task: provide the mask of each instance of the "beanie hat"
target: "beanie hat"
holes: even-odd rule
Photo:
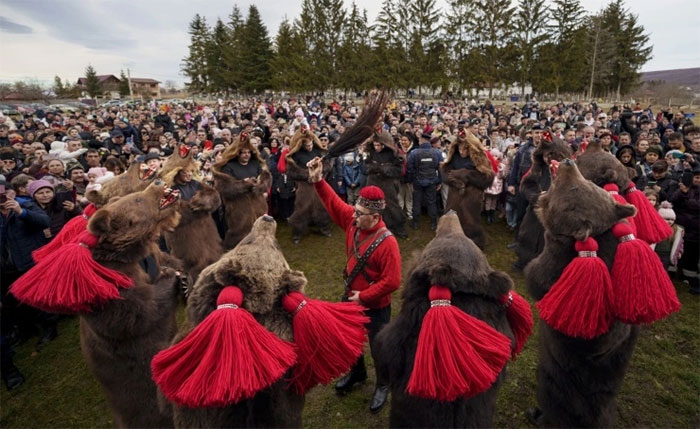
[[[656,153],[660,158],[663,154],[663,152],[661,147],[657,145],[652,145],[647,149],[646,153]]]
[[[667,170],[668,169],[668,165],[666,161],[662,159],[657,161],[653,163],[651,169],[656,172],[662,172]]]
[[[664,220],[671,220],[675,221],[676,219],[676,215],[674,211],[673,212],[673,207],[671,203],[667,201],[663,201],[660,205],[658,211],[661,216]]]
[[[357,201],[358,205],[366,208],[374,212],[381,212],[386,206],[384,193],[379,187],[375,186],[366,186],[360,190],[359,197]]]
[[[11,151],[0,151],[0,160],[16,160],[16,156],[13,150],[9,150]]]
[[[72,171],[76,169],[80,169],[84,170],[84,167],[78,161],[74,159],[71,159],[66,162],[66,172],[69,176]]]
[[[41,179],[41,180],[32,181],[27,187],[27,191],[31,197],[34,197],[34,194],[39,190],[43,188],[50,188],[53,192],[54,188],[54,187],[51,183],[46,180]]]
[[[294,115],[296,116],[294,117],[303,117],[304,115],[303,110],[301,108],[297,108]]]
[[[500,160],[502,158],[502,154],[501,151],[496,148],[492,148],[494,149],[491,149],[490,154],[495,158]]]
[[[98,178],[103,176],[107,173],[107,169],[103,167],[93,167],[89,169],[87,173],[88,175],[92,174],[98,177]]]
[[[673,150],[671,150],[666,153],[665,157],[669,157],[669,154],[672,158],[681,159],[684,157],[684,153],[682,151],[675,149]]]

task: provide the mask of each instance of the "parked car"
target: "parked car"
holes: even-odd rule
[[[9,116],[20,115],[20,113],[16,106],[8,104],[0,104],[0,111],[5,115]]]
[[[79,111],[80,109],[70,105],[66,104],[58,103],[60,104],[51,104],[49,107],[50,109],[62,112],[63,113],[69,112],[70,113],[74,113]]]

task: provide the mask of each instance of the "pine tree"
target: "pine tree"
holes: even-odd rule
[[[549,27],[550,37],[554,42],[553,46],[548,47],[547,55],[540,58],[543,67],[538,67],[539,72],[546,72],[548,76],[540,76],[540,80],[547,80],[558,99],[560,91],[579,91],[583,90],[581,83],[586,81],[585,70],[583,63],[586,47],[587,31],[582,27],[585,16],[585,11],[578,0],[552,0],[550,11],[551,18]]]
[[[592,99],[595,94],[601,94],[606,92],[610,84],[612,71],[615,60],[615,41],[611,32],[603,25],[604,14],[590,15],[586,20],[586,26],[589,30],[588,35],[588,46],[586,50],[585,63],[589,76],[587,91],[587,96]]]
[[[548,11],[544,4],[544,0],[520,0],[518,10],[515,17],[517,30],[515,33],[515,38],[518,51],[520,64],[519,65],[520,72],[518,77],[521,85],[521,96],[524,96],[525,84],[531,81],[533,74],[533,62],[537,52],[548,36],[547,31]]]
[[[223,67],[226,71],[225,81],[227,91],[239,91],[242,81],[240,65],[244,51],[243,38],[245,27],[241,12],[238,6],[234,5],[227,24],[226,29],[227,44],[221,48]]]
[[[119,93],[121,97],[126,97],[130,95],[130,90],[128,77],[125,74],[123,70],[120,71]]]
[[[483,76],[489,88],[489,97],[492,96],[494,87],[498,87],[505,84],[511,83],[518,66],[514,58],[515,50],[513,43],[513,27],[511,23],[516,9],[510,5],[510,0],[481,0],[478,5],[482,24],[480,38],[483,43],[485,59]]]
[[[412,86],[417,87],[419,91],[419,95],[422,95],[422,87],[431,87],[431,77],[426,71],[426,62],[428,58],[429,49],[437,40],[439,35],[441,12],[436,5],[436,0],[413,0],[404,5],[408,7],[408,20],[404,23],[410,27],[410,43],[408,46],[408,61]]]
[[[445,15],[444,33],[449,55],[448,73],[454,83],[458,84],[461,93],[466,89],[471,89],[477,85],[477,77],[480,73],[480,65],[483,61],[474,61],[480,57],[479,48],[479,36],[482,32],[480,26],[482,21],[478,16],[479,10],[476,5],[477,0],[450,0]]]
[[[243,46],[245,50],[242,56],[240,65],[242,82],[241,83],[241,89],[245,92],[253,92],[258,93],[266,90],[271,87],[271,78],[270,61],[272,57],[271,43],[269,39],[267,29],[263,23],[259,12],[256,6],[250,5],[244,28],[243,41]]]
[[[231,73],[224,51],[232,47],[229,30],[219,18],[212,31],[206,46],[206,54],[207,72],[209,87],[209,92],[216,93],[227,93],[231,90],[233,86],[230,81]]]
[[[280,25],[275,41],[275,52],[270,64],[272,76],[272,87],[280,91],[303,92],[313,89],[309,77],[311,70],[311,63],[305,50],[306,46],[302,37],[286,18]]]
[[[184,58],[181,67],[182,72],[190,79],[188,86],[191,90],[198,91],[205,91],[209,88],[207,61],[207,45],[209,38],[209,29],[206,23],[206,19],[197,13],[189,25],[190,43],[188,56]]]
[[[95,98],[101,94],[101,85],[99,79],[95,70],[91,65],[88,65],[85,70],[86,80],[86,90],[88,94],[91,98]]]
[[[651,58],[652,46],[647,46],[650,37],[644,33],[644,28],[638,24],[637,17],[625,9],[624,0],[614,0],[608,5],[603,13],[602,24],[609,34],[613,34],[615,54],[611,65],[610,86],[609,91],[615,93],[616,99],[620,100],[621,94],[626,93],[637,84],[639,77],[639,69]]]
[[[61,79],[57,74],[54,79],[54,84],[52,88],[52,89],[54,93],[57,98],[61,98],[65,97],[66,89]]]

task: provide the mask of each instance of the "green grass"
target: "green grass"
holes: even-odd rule
[[[700,326],[700,303],[698,297],[689,295],[686,285],[677,283],[678,295],[683,304],[681,311],[658,323],[643,329],[617,402],[618,416],[616,424],[620,427],[700,427],[700,341],[698,333]],[[40,352],[34,350],[34,339],[18,348],[14,360],[27,379],[25,384],[11,394],[0,388],[0,427],[112,427],[111,414],[99,386],[86,366],[79,347],[77,318],[70,318],[60,322],[60,336]],[[308,279],[307,294],[329,300],[338,300],[343,292],[341,272],[345,262],[343,233],[335,227],[332,239],[314,235],[304,238],[299,246],[292,245],[289,226],[281,224],[278,230],[278,237],[289,264],[295,269],[304,271]],[[368,412],[368,405],[373,389],[374,376],[371,370],[370,380],[343,398],[336,397],[332,386],[317,387],[307,395],[303,424],[308,427],[388,427],[388,407],[376,416]],[[537,339],[535,334],[517,360],[509,364],[507,378],[500,391],[494,424],[498,427],[528,427],[523,411],[535,403],[537,352]],[[510,273],[520,294],[527,297],[522,275],[510,272],[510,266],[516,257],[505,246],[513,238],[500,223],[488,227],[487,255],[492,267]],[[411,238],[400,241],[405,277],[407,264],[414,252],[420,250],[432,237],[425,219],[419,231],[410,231]],[[400,308],[400,299],[397,291],[393,307],[394,315]]]

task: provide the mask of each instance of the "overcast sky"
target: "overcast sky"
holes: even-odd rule
[[[72,81],[83,75],[86,64],[91,63],[99,74],[118,74],[121,69],[131,68],[132,77],[154,78],[161,81],[172,80],[182,83],[185,79],[180,73],[180,61],[186,55],[189,38],[187,32],[188,24],[196,13],[203,14],[212,25],[219,16],[225,22],[235,1],[229,0],[190,0],[186,2],[169,0],[0,0],[0,81],[34,78],[49,82],[57,74]],[[628,0],[627,4],[639,17],[639,21],[650,35],[650,40],[654,47],[652,59],[643,67],[643,71],[696,67],[700,67],[700,0]],[[249,4],[256,3],[272,39],[280,23],[286,15],[291,20],[299,15],[301,0],[267,0],[258,2],[238,0],[237,3],[246,16]],[[371,21],[375,20],[382,0],[355,0],[360,8],[366,8]],[[584,7],[590,11],[598,10],[607,4],[607,0],[582,0]],[[437,0],[442,8],[447,4],[447,0]],[[346,0],[347,7],[351,0]]]

